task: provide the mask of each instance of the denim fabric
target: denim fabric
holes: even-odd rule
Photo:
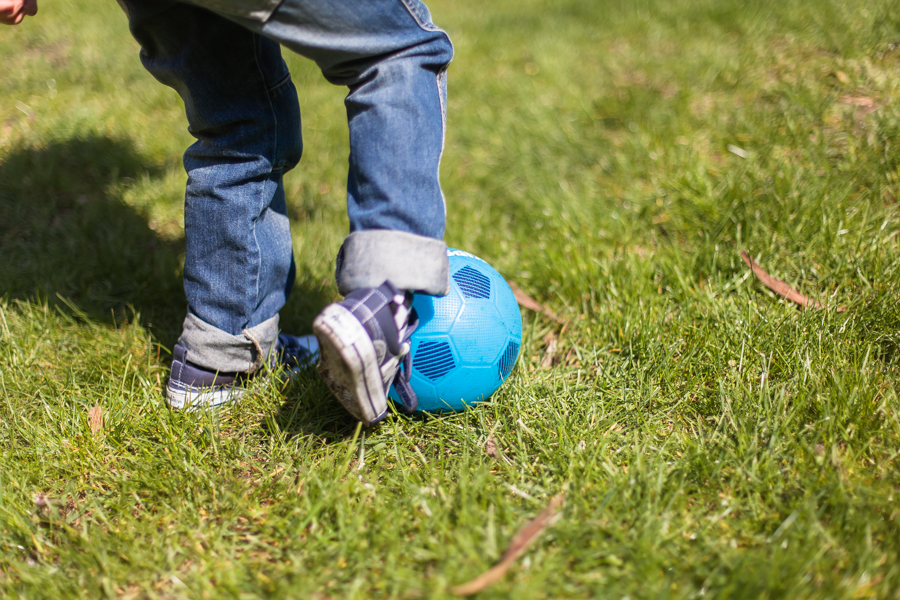
[[[377,287],[388,280],[401,289],[420,292],[431,295],[446,295],[449,291],[449,267],[446,244],[442,241],[399,231],[374,230],[353,232],[345,240],[337,257],[336,276],[339,291],[346,295],[357,289]],[[377,264],[372,264],[368,257],[378,257]],[[415,256],[415,260],[408,259]]]
[[[192,0],[185,0],[219,14],[228,15],[260,21],[264,21],[268,19],[277,6],[280,4],[281,0],[200,0],[196,2],[192,2]]]
[[[438,170],[444,142],[446,95],[445,70],[452,57],[452,46],[446,34],[430,23],[430,15],[424,5],[416,0],[319,0],[285,0],[262,27],[262,32],[295,51],[316,61],[326,78],[332,83],[350,87],[345,101],[350,133],[350,148],[348,186],[348,211],[351,232],[378,229],[398,230],[438,239],[444,238],[445,206],[438,178]]]
[[[179,339],[179,344],[184,347],[190,349],[190,362],[194,365],[213,371],[233,373],[238,372],[253,372],[260,368],[274,347],[279,331],[279,318],[277,314],[271,318],[251,328],[245,329],[238,335],[230,335],[206,323],[189,312],[183,324],[182,334]]]
[[[197,140],[185,153],[184,164],[188,177],[185,199],[185,286],[189,315],[180,341],[195,356],[204,356],[205,368],[233,371],[234,364],[260,364],[254,348],[271,346],[274,339],[249,339],[245,331],[273,332],[269,324],[289,297],[294,278],[294,266],[282,176],[300,161],[302,146],[297,94],[280,53],[281,44],[315,61],[330,82],[349,87],[346,106],[350,135],[350,147],[347,200],[351,234],[345,244],[357,248],[352,235],[365,231],[368,241],[391,252],[344,252],[336,270],[342,293],[375,280],[374,286],[398,273],[415,274],[404,279],[404,287],[440,294],[447,286],[446,259],[442,252],[446,210],[437,175],[444,142],[446,94],[445,70],[453,55],[448,35],[433,25],[427,8],[417,0],[221,0],[120,0],[128,15],[131,31],[141,46],[141,60],[150,73],[182,96],[190,130]],[[420,268],[424,264],[440,264],[442,268]]]

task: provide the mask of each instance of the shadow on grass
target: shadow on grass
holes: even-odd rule
[[[342,443],[354,437],[358,422],[332,395],[313,367],[297,375],[293,382],[285,387],[285,400],[274,415],[271,423],[264,419],[260,422],[260,427],[268,433],[287,437],[317,437],[318,445],[325,446]],[[409,414],[405,413],[396,405],[389,401],[389,413],[383,422],[389,422],[393,419],[397,419],[402,423],[419,423],[441,417],[439,413],[430,413],[416,412]]]
[[[111,324],[133,319],[132,308],[161,344],[171,348],[180,333],[186,307],[182,283],[183,239],[165,239],[150,228],[146,217],[121,199],[120,192],[127,178],[149,177],[151,182],[164,176],[164,168],[143,158],[130,140],[96,134],[52,142],[40,147],[23,146],[9,150],[0,161],[0,297],[40,300],[59,306],[63,297],[94,321]],[[282,314],[282,325],[287,331],[307,332],[317,311],[333,299],[334,290],[323,284],[313,289],[297,286]]]
[[[96,135],[54,142],[42,147],[20,147],[8,152],[0,162],[0,297],[45,301],[71,312],[70,303],[92,321],[116,326],[134,318],[134,312],[162,345],[171,348],[179,336],[186,306],[182,284],[183,239],[166,239],[150,228],[146,216],[124,202],[120,195],[123,178],[149,177],[151,181],[164,176],[164,169],[144,159],[129,140]],[[314,435],[329,443],[353,434],[355,422],[332,397],[313,369],[303,376],[303,382],[286,390],[285,401],[275,417],[280,429],[290,435]],[[326,282],[314,286],[298,280],[289,303],[282,312],[282,326],[289,332],[306,333],[320,308],[334,299],[334,288]]]
[[[124,178],[159,177],[164,173],[158,165],[148,164],[129,140],[93,135],[56,141],[40,147],[18,147],[7,153],[0,166],[0,264],[4,265],[0,279],[0,294],[11,298],[38,299],[59,305],[61,297],[70,301],[90,318],[107,324],[132,318],[130,306],[161,342],[168,345],[179,330],[185,309],[181,282],[182,242],[162,239],[149,226],[145,217],[122,201],[115,191]]]
[[[298,373],[284,387],[284,400],[272,416],[272,421],[264,420],[259,424],[266,433],[292,438],[298,436],[302,438],[311,437],[316,439],[315,445],[325,446],[340,443],[353,437],[358,422],[339,402],[332,394],[313,365]]]

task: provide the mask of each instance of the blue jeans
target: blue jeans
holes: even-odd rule
[[[454,52],[447,34],[432,24],[429,11],[419,0],[265,0],[119,0],[128,15],[131,31],[141,46],[142,63],[156,79],[178,91],[184,102],[190,132],[197,140],[183,155],[188,178],[185,199],[185,289],[189,310],[179,342],[189,350],[192,362],[204,368],[231,372],[254,371],[271,348],[278,334],[278,312],[289,296],[294,278],[293,254],[282,177],[301,160],[302,142],[297,94],[281,54],[281,45],[315,61],[328,81],[350,88],[345,101],[350,135],[347,204],[351,231],[337,254],[336,279],[342,294],[389,280],[401,288],[431,294],[447,293],[448,269],[444,242],[445,206],[437,175],[444,142],[446,94],[445,72]]]

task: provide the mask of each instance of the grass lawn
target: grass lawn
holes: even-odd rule
[[[462,414],[392,418],[361,434],[312,371],[286,387],[259,382],[239,405],[210,414],[182,414],[167,409],[162,396],[171,351],[184,315],[181,151],[190,143],[179,98],[143,72],[123,15],[112,0],[43,0],[37,17],[0,32],[0,595],[27,598],[442,598],[495,563],[519,528],[564,490],[559,518],[502,580],[477,598],[900,598],[900,6],[888,0],[431,0],[435,20],[449,31],[457,49],[450,73],[449,130],[442,173],[449,209],[447,243],[480,255],[566,322],[524,311],[525,339],[516,370],[492,400]],[[305,157],[286,182],[299,273],[294,295],[281,316],[284,329],[305,334],[321,305],[337,298],[332,259],[347,230],[344,200],[347,150],[343,90],[326,84],[312,63],[289,55],[304,117]],[[741,250],[825,308],[801,311],[757,282],[738,255]],[[93,434],[88,411],[101,407],[103,427]]]

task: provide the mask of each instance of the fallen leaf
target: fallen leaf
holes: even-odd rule
[[[522,528],[513,539],[498,563],[486,572],[467,583],[451,588],[453,594],[464,596],[469,596],[477,593],[500,580],[508,571],[514,563],[537,538],[552,521],[564,499],[564,492],[553,497],[550,502],[536,518]]]
[[[544,315],[560,324],[565,324],[564,320],[560,318],[557,314],[529,296],[510,279],[508,282],[519,305],[525,308]]]
[[[103,426],[103,414],[100,406],[93,406],[88,413],[88,420],[91,433],[95,435],[101,431]]]
[[[746,150],[734,145],[728,145],[727,150],[731,153],[742,158],[747,158],[747,154]]]
[[[763,270],[755,263],[746,250],[742,250],[740,254],[745,263],[750,267],[753,273],[766,287],[802,308],[810,307],[815,308],[825,308],[822,304],[803,295],[798,292],[785,282],[773,277]],[[835,310],[840,313],[846,311],[846,307],[840,307]]]
[[[37,494],[33,497],[34,505],[34,516],[40,520],[45,522],[49,520],[51,516],[54,502],[51,498],[44,494]]]
[[[499,453],[493,438],[488,438],[485,447],[485,451],[488,456],[494,459],[499,458]]]
[[[868,108],[872,108],[876,105],[872,98],[864,96],[848,96],[850,95],[838,98],[838,102],[845,104]]]
[[[553,364],[554,357],[558,346],[558,341],[555,337],[549,341],[545,353],[541,361],[541,367],[547,369],[551,368]]]

